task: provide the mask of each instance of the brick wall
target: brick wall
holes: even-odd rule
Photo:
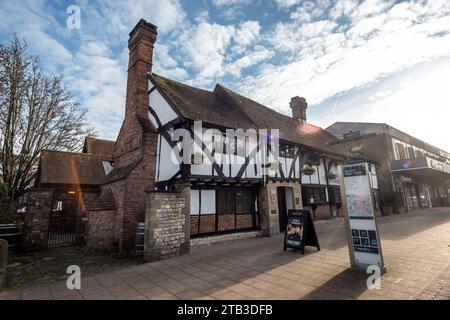
[[[242,229],[251,228],[253,224],[252,219],[252,215],[250,214],[241,214],[236,216],[236,225],[237,229]]]
[[[252,228],[253,226],[252,214],[221,214],[217,215],[200,215],[200,233],[211,233],[216,232],[216,218],[217,220],[218,232],[230,231],[235,230]],[[190,218],[191,228],[190,226],[191,235],[195,235],[198,234],[198,229],[199,215],[191,215]]]
[[[129,44],[129,63],[127,83],[126,109],[125,116],[114,150],[115,168],[119,169],[132,164],[137,164],[132,171],[122,180],[111,183],[106,186],[112,189],[117,203],[117,220],[115,230],[120,250],[129,250],[134,248],[136,226],[138,222],[143,222],[145,215],[145,191],[154,189],[157,146],[157,134],[148,117],[149,98],[148,91],[148,72],[151,72],[152,64],[153,46],[156,40],[156,28],[142,19],[130,33]]]
[[[220,214],[218,217],[218,231],[226,231],[235,229],[235,215],[233,214]]]
[[[117,211],[115,209],[110,211],[92,211],[88,212],[88,221],[89,221],[86,234],[86,246],[104,249],[113,249],[114,245],[113,244],[115,240],[115,227]]]
[[[201,215],[200,218],[200,233],[210,233],[215,232],[215,224],[216,218],[215,220],[215,215]]]
[[[190,216],[190,233],[191,235],[195,235],[198,234],[198,223],[199,217],[197,214],[196,216],[192,215],[194,216]]]
[[[144,257],[146,261],[153,261],[170,258],[188,253],[190,249],[190,242],[189,231],[190,223],[186,224],[187,219],[186,216],[189,215],[188,203],[185,196],[188,193],[183,191],[173,192],[159,192],[153,191],[147,193],[146,198]]]
[[[46,248],[48,243],[48,235],[50,214],[53,196],[53,189],[33,189],[28,192],[27,201],[27,211],[24,218],[22,247],[26,249],[39,249]]]

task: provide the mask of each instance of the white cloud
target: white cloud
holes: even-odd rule
[[[242,70],[247,68],[258,64],[273,57],[275,53],[273,51],[265,49],[264,47],[260,47],[241,58],[228,65],[227,64],[226,72],[236,77],[240,77]]]
[[[289,60],[277,65],[267,66],[256,75],[250,75],[238,85],[238,90],[253,97],[257,100],[289,115],[289,98],[295,95],[304,95],[312,105],[318,104],[328,98],[349,90],[370,84],[382,76],[392,74],[418,63],[450,54],[450,25],[448,4],[430,9],[427,2],[401,3],[391,7],[378,1],[366,1],[362,8],[349,7],[343,10],[349,22],[347,27],[338,26],[333,20],[312,21],[308,23],[300,23],[294,19],[288,22],[277,24],[274,32],[268,38],[275,49],[284,52],[290,52]],[[411,12],[418,13],[411,16]],[[436,33],[440,36],[431,36]]]
[[[229,6],[234,6],[239,5],[248,4],[252,1],[250,0],[212,0],[213,5],[218,6],[216,7]]]
[[[274,0],[278,7],[285,9],[289,8],[301,2],[299,1],[301,0]]]
[[[236,76],[240,75],[241,70],[271,57],[273,54],[267,54],[269,50],[254,52],[255,48],[253,46],[260,38],[260,32],[261,28],[258,22],[254,21],[246,21],[237,25],[223,25],[209,22],[204,20],[188,29],[181,35],[182,51],[184,58],[183,65],[196,71],[196,77],[194,83],[200,86],[209,84],[213,81],[228,74]],[[252,62],[247,60],[253,56],[256,60]]]

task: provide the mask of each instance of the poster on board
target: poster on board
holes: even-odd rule
[[[344,190],[347,207],[347,216],[351,242],[349,246],[353,253],[356,265],[365,268],[372,265],[376,265],[383,269],[384,265],[374,211],[369,176],[369,172],[367,163],[355,163],[342,166]]]
[[[287,223],[284,242],[284,251],[286,251],[288,247],[301,250],[303,255],[305,246],[313,246],[320,250],[320,247],[315,229],[314,224],[312,220],[310,212],[306,210],[296,210],[292,209],[288,211]]]

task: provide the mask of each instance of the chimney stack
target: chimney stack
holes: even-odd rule
[[[296,96],[296,97],[291,98],[290,106],[292,110],[292,117],[300,122],[305,123],[306,123],[307,119],[306,110],[308,106],[308,103],[307,103],[305,98]]]
[[[126,109],[125,116],[128,117],[134,114],[144,116],[148,115],[149,100],[148,89],[148,79],[147,74],[152,72],[153,49],[157,38],[157,27],[143,19],[142,18],[129,34],[128,48],[129,46],[129,59],[127,85],[126,104]]]

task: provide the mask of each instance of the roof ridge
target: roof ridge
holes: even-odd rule
[[[296,120],[289,116],[279,112],[263,104],[248,97],[242,95],[222,85],[218,83],[215,87],[219,86],[230,92],[235,95],[239,97],[250,101],[256,104],[261,107],[266,109],[273,113],[277,114],[279,116],[285,117],[286,119],[293,120],[295,121]]]
[[[99,141],[108,142],[114,143],[117,142],[112,140],[106,139],[104,139],[92,137],[86,137],[86,140],[95,140]]]
[[[174,83],[181,86],[196,90],[205,92],[206,93],[213,93],[213,91],[208,90],[196,87],[171,79],[168,78],[157,74],[155,73],[150,73],[152,74],[148,74],[152,77],[157,77]]]
[[[42,148],[41,153],[45,152],[46,153],[55,153],[66,154],[83,156],[102,157],[111,157],[110,155],[104,154],[97,154],[89,153],[77,152],[67,151],[55,150],[43,149]]]

